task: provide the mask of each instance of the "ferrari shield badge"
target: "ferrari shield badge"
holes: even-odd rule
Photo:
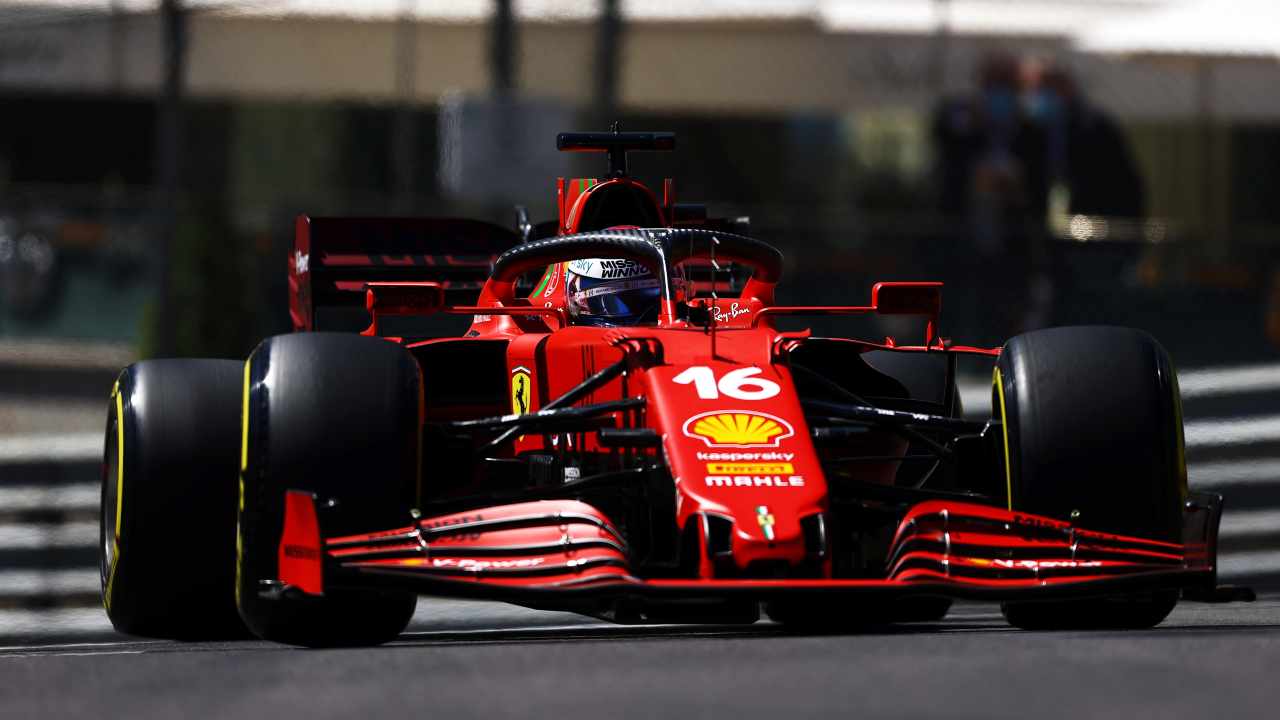
[[[531,376],[527,368],[520,366],[512,370],[511,383],[511,391],[512,413],[517,414],[523,414],[529,411],[531,395]]]
[[[762,505],[757,507],[757,519],[765,538],[772,542],[775,538],[775,532],[774,530],[775,518],[770,512],[767,506]]]

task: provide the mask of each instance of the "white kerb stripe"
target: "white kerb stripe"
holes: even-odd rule
[[[99,523],[95,522],[51,523],[26,523],[0,524],[0,550],[59,548],[78,548],[95,547],[98,541]]]
[[[1218,571],[1221,578],[1230,578],[1257,574],[1280,573],[1280,551],[1270,550],[1261,551],[1221,554],[1219,558]]]
[[[1280,364],[1272,364],[1200,369],[1183,371],[1178,373],[1179,384],[1182,397],[1186,399],[1215,396],[1259,392],[1271,390],[1280,390]]]
[[[1187,448],[1256,444],[1280,441],[1280,416],[1261,416],[1203,420],[1185,423],[1184,428]]]
[[[86,593],[97,592],[101,589],[101,579],[99,571],[95,569],[69,569],[65,570],[20,570],[0,572],[0,596],[25,596],[47,594]]]
[[[1250,536],[1275,534],[1280,536],[1280,509],[1276,509],[1241,511],[1232,510],[1228,507],[1223,514],[1220,527],[1220,536],[1224,538],[1234,538]]]
[[[78,433],[14,435],[0,438],[0,463],[34,462],[43,461],[92,461],[101,459],[104,446],[104,436],[102,432],[82,432]]]
[[[1213,488],[1231,485],[1280,484],[1280,458],[1259,458],[1209,462],[1194,462],[1188,464],[1189,480],[1194,488]]]
[[[37,510],[82,511],[97,511],[100,501],[100,487],[98,483],[77,483],[69,485],[32,485],[28,484],[8,486],[0,485],[0,512],[13,512]]]
[[[101,606],[90,608],[65,608],[53,610],[0,610],[0,637],[45,636],[62,633],[74,633],[112,631],[112,626]]]

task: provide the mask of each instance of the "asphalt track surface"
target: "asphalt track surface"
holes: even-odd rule
[[[184,644],[100,635],[75,641],[0,647],[0,717],[242,718],[503,718],[507,717],[688,718],[902,717],[907,718],[1158,718],[1275,718],[1280,704],[1280,595],[1264,595],[1258,602],[1211,605],[1183,603],[1161,627],[1143,632],[1024,632],[1007,627],[993,606],[960,604],[944,622],[836,635],[788,634],[769,622],[743,627],[618,627],[559,613],[543,613],[487,603],[425,601],[410,631],[388,646],[367,649],[305,650],[252,641]]]

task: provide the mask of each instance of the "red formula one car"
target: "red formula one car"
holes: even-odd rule
[[[1018,627],[1149,627],[1161,622],[1181,597],[1214,598],[1219,496],[1188,492],[1177,376],[1164,349],[1145,333],[1111,326],[1032,331],[994,349],[959,346],[939,336],[940,283],[879,283],[867,304],[831,307],[780,305],[774,298],[784,267],[780,251],[743,233],[745,222],[710,219],[696,207],[676,204],[669,179],[660,198],[626,173],[626,152],[673,148],[670,133],[562,134],[561,149],[609,153],[609,177],[558,182],[558,220],[515,230],[462,220],[298,218],[289,278],[295,333],[266,339],[246,361],[152,360],[126,368],[112,393],[103,476],[102,563],[105,608],[116,627],[130,633],[183,637],[216,636],[246,626],[263,638],[305,645],[363,644],[389,641],[404,629],[421,594],[497,599],[535,608],[570,610],[619,622],[754,622],[763,610],[775,621],[818,628],[942,618],[954,597],[1000,601],[1007,620]],[[776,328],[783,316],[916,315],[923,329],[921,343],[818,336]],[[988,420],[964,419],[957,390],[957,357],[990,358],[994,412]],[[467,317],[471,324],[453,337],[412,337],[414,320]],[[324,333],[355,316],[364,330]]]

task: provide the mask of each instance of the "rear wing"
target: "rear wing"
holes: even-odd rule
[[[302,214],[296,219],[294,248],[289,260],[290,317],[295,330],[326,329],[322,311],[329,308],[364,308],[366,282],[434,281],[442,284],[449,304],[469,304],[474,302],[497,256],[522,241],[517,231],[482,221],[447,218],[314,218]]]

